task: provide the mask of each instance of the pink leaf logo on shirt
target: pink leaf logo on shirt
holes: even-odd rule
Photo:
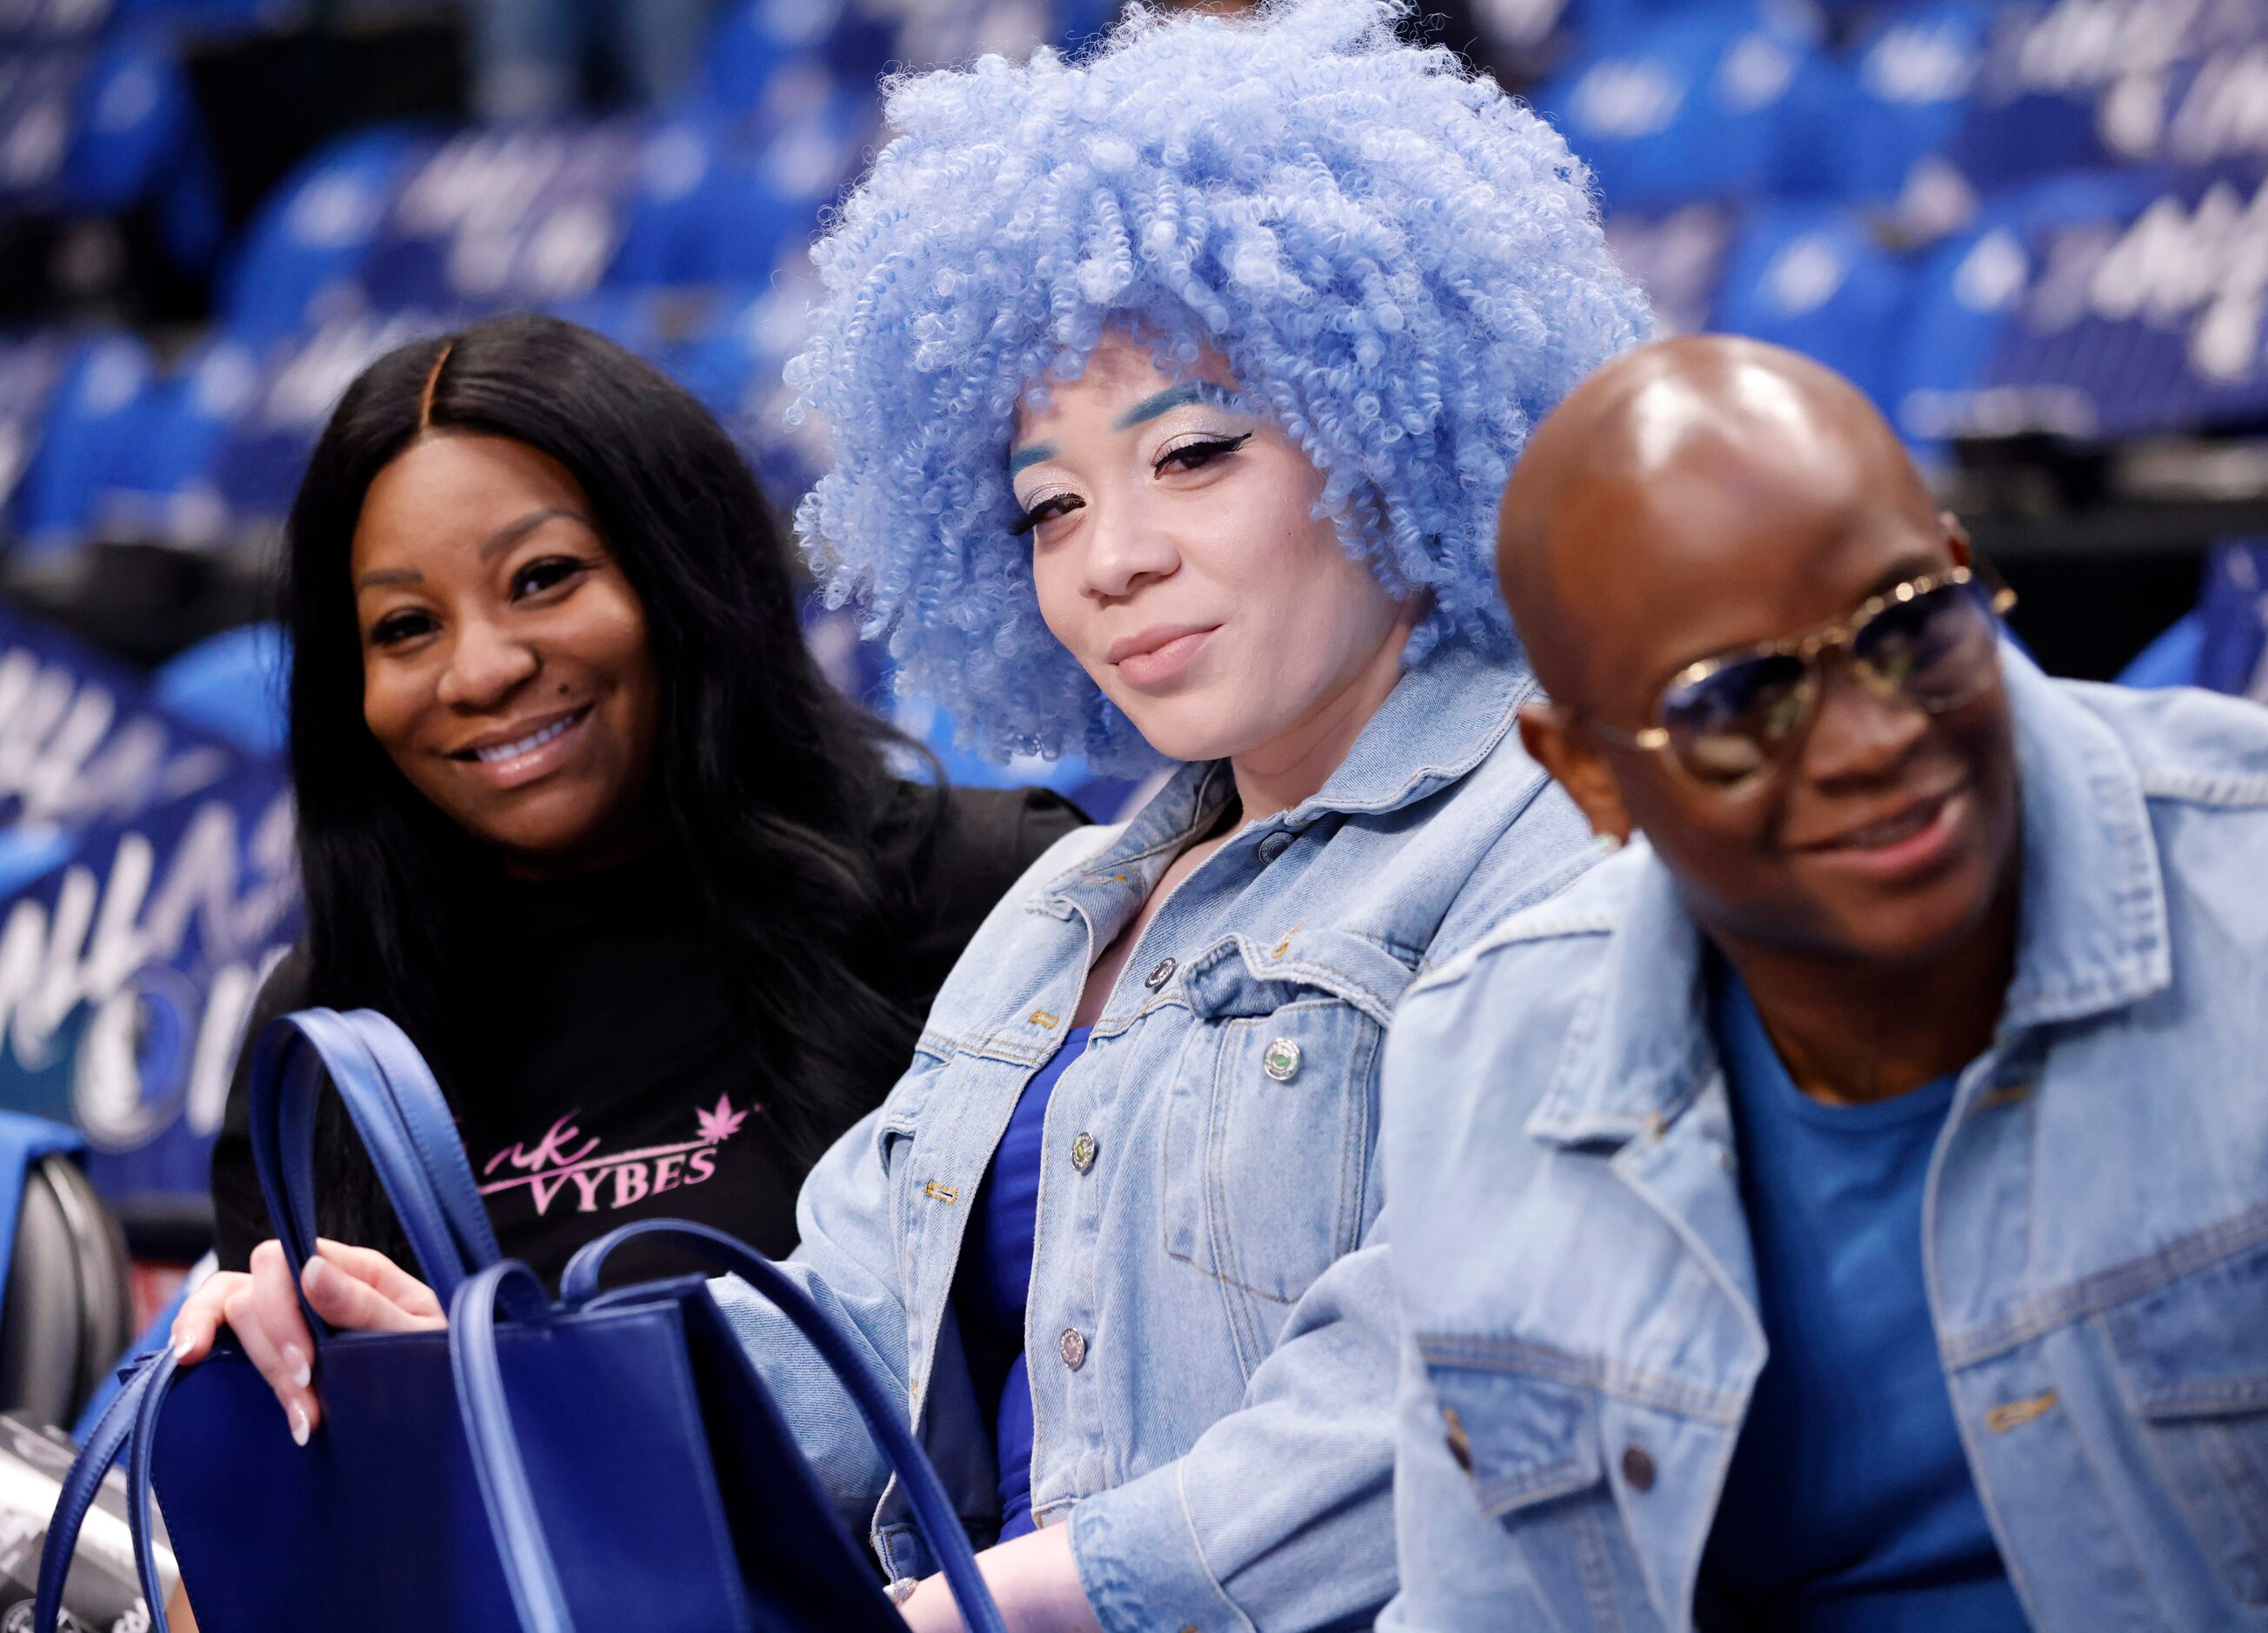
[[[734,1136],[759,1105],[736,1113],[722,1094],[712,1108],[696,1107],[696,1137],[608,1155],[600,1151],[600,1139],[585,1136],[570,1114],[559,1119],[532,1150],[519,1143],[493,1155],[482,1170],[485,1177],[507,1166],[516,1173],[480,1186],[483,1196],[525,1189],[538,1217],[546,1215],[554,1202],[571,1187],[577,1212],[618,1210],[679,1188],[703,1183],[715,1174],[718,1155],[716,1148]]]
[[[747,1114],[733,1112],[725,1097],[721,1095],[713,1109],[696,1111],[696,1126],[698,1136],[703,1141],[719,1143],[730,1137],[745,1122]]]

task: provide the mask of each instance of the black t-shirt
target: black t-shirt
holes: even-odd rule
[[[490,964],[455,1030],[478,1040],[478,1057],[464,1065],[478,1086],[442,1080],[504,1254],[524,1261],[553,1285],[575,1249],[615,1226],[652,1216],[709,1223],[777,1257],[795,1246],[794,1202],[806,1166],[776,1129],[716,960],[702,931],[693,882],[674,861],[655,857],[574,879],[499,884]],[[884,996],[919,1017],[985,914],[1042,850],[1086,820],[1071,804],[1043,791],[954,791],[944,827],[914,887],[914,919],[894,936],[894,966],[874,976]],[[241,1270],[256,1242],[273,1235],[248,1144],[248,1064],[240,1059],[211,1165],[219,1265]],[[306,1005],[305,955],[295,951],[262,986],[248,1039],[276,1016]],[[610,1281],[681,1266],[632,1250]],[[317,1197],[318,1228],[336,1235],[335,1213]],[[399,1228],[372,1245],[402,1254]],[[867,1110],[892,1086],[887,1078],[872,1084]]]

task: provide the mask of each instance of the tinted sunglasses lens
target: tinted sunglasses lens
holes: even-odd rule
[[[1810,665],[1798,656],[1784,654],[1756,657],[1731,663],[1693,682],[1673,687],[1662,700],[1661,720],[1680,764],[1697,780],[1714,784],[1732,784],[1756,775],[1774,759],[1782,742],[1801,724],[1811,705]]]
[[[1851,653],[1854,661],[1881,694],[1904,694],[1926,708],[1948,709],[1977,695],[1990,680],[1996,654],[1995,623],[1983,589],[1973,583],[1945,585],[1886,607],[1855,635]]]

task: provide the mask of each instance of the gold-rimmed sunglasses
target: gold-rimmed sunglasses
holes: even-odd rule
[[[2015,595],[1983,562],[1910,579],[1868,600],[1845,618],[1806,633],[1697,660],[1674,676],[1655,702],[1653,725],[1629,732],[1586,717],[1588,727],[1610,740],[1666,755],[1684,774],[1712,789],[1735,789],[1770,770],[1800,739],[1823,695],[1823,667],[1831,655],[1844,654],[1852,677],[1878,698],[1904,698],[1930,714],[1944,713],[1979,696],[1997,677],[1998,620],[2014,605]]]

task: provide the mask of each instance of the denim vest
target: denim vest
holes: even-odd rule
[[[1452,649],[1409,670],[1321,792],[1293,810],[1248,823],[1181,884],[1149,925],[1047,1111],[1026,1341],[1035,1409],[1033,1510],[1042,1525],[1069,1522],[1081,1582],[1106,1629],[1243,1629],[1368,1622],[1395,1588],[1390,1486],[1395,1328],[1378,1219],[1379,1068],[1385,1027],[1414,975],[1470,944],[1506,913],[1558,889],[1592,859],[1582,820],[1520,748],[1513,717],[1535,685],[1524,667]],[[1020,1093],[1067,1033],[1090,963],[1134,917],[1173,857],[1212,824],[1233,790],[1227,766],[1184,767],[1127,826],[1071,835],[1037,864],[980,929],[938,997],[911,1067],[884,1103],[825,1156],[799,1197],[801,1245],[790,1267],[902,1391],[918,1434],[980,1542],[998,1526],[994,1458],[948,1299],[976,1191]],[[851,1411],[768,1305],[726,1282],[727,1308],[850,1524],[866,1527],[894,1580],[933,1568]]]
[[[2052,680],[2004,650],[2018,736],[2024,853],[2016,970],[1992,1043],[1962,1075],[1928,1172],[1921,1249],[1938,1348],[1970,1467],[2014,1584],[2036,1626],[2054,1630],[2268,1628],[2268,710],[2197,692],[2129,693]],[[1397,1297],[1407,1325],[1396,1442],[1402,1593],[1379,1625],[1401,1629],[1685,1629],[1728,1462],[1765,1355],[1727,1089],[1706,1016],[1702,940],[1664,866],[1640,843],[1557,899],[1506,924],[1407,997],[1387,1056],[1381,1159],[1393,1203]]]

